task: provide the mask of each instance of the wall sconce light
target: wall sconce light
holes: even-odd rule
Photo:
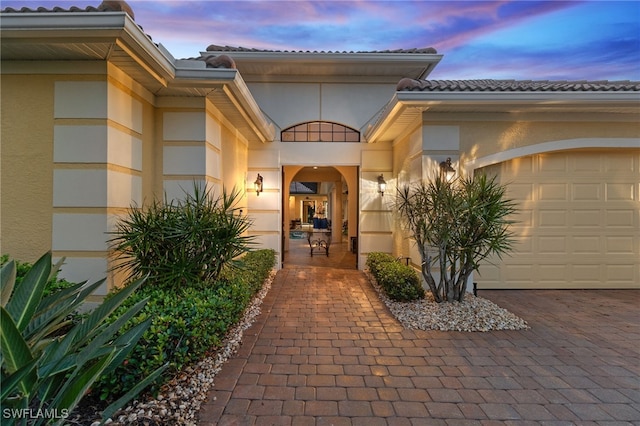
[[[256,192],[256,193],[258,197],[260,193],[263,192],[263,177],[259,174],[258,173],[257,178],[254,183],[254,188]]]
[[[377,179],[378,183],[378,192],[383,196],[386,189],[386,182],[384,179],[383,174],[380,174]]]
[[[448,182],[452,180],[454,176],[456,171],[452,166],[451,162],[451,158],[450,157],[445,160],[439,164],[440,170],[441,178],[445,179]]]

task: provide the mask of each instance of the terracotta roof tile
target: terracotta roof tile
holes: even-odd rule
[[[43,7],[38,7],[33,9],[28,7],[23,7],[18,9],[11,7],[7,7],[1,10],[0,13],[36,13],[67,12],[97,12],[99,11],[97,7],[89,6],[85,8],[81,8],[73,6],[68,9],[56,6],[50,9]]]
[[[53,13],[66,12],[96,12],[123,11],[129,14],[132,19],[135,19],[133,10],[127,2],[123,0],[104,0],[98,7],[88,6],[85,8],[81,8],[76,6],[72,6],[67,9],[57,6],[55,6],[50,9],[43,7],[38,7],[34,9],[28,7],[24,7],[17,9],[11,7],[7,7],[1,10],[0,13],[48,13],[55,12]]]
[[[497,92],[539,92],[548,91],[557,92],[580,91],[640,91],[640,81],[575,81],[525,80],[494,80],[490,79],[480,80],[419,80],[404,78],[397,85],[397,91],[433,91],[466,92],[492,91]]]
[[[425,48],[402,49],[390,50],[358,51],[314,51],[292,50],[276,50],[262,49],[227,46],[223,46],[212,44],[207,47],[206,51],[225,52],[262,52],[285,53],[316,53],[320,54],[343,53],[398,53],[409,54],[413,53],[418,54],[437,54],[437,50],[431,47]]]

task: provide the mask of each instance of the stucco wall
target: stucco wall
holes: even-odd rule
[[[248,85],[259,105],[281,130],[296,124],[308,121],[323,120],[335,122],[359,129],[378,113],[381,108],[386,104],[394,93],[395,86],[386,84],[381,84],[293,83],[252,83]]]
[[[425,114],[429,124],[459,126],[461,159],[464,163],[502,151],[553,141],[581,138],[640,138],[640,126],[629,116],[618,116],[611,114],[552,114],[509,117],[503,114],[490,114]]]
[[[422,144],[422,129],[418,128],[410,134],[394,144],[394,156],[393,171],[397,184],[397,188],[403,188],[403,187],[420,181],[423,175],[422,166],[422,159],[423,155]],[[414,244],[407,233],[403,229],[402,220],[396,211],[393,217],[394,223],[393,227],[394,231],[393,238],[393,256],[411,257],[411,262],[419,265],[420,259]],[[395,197],[395,186],[389,190],[390,195]]]
[[[22,261],[34,261],[51,248],[52,223],[53,133],[54,84],[55,76],[16,75],[1,74],[2,91],[0,112],[2,124],[1,147],[1,187],[0,252]]]

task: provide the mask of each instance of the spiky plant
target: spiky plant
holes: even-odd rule
[[[186,193],[184,200],[168,202],[155,201],[147,207],[142,209],[132,206],[129,210],[129,214],[118,222],[109,243],[114,255],[114,270],[125,270],[129,280],[149,275],[148,282],[157,285],[182,285],[199,282],[214,282],[225,267],[232,267],[236,258],[250,249],[253,237],[245,234],[252,222],[246,216],[239,214],[237,203],[241,195],[239,190],[235,189],[230,193],[223,189],[222,195],[215,198],[212,190],[194,182],[193,194]]]
[[[421,182],[413,187],[407,186],[398,191],[397,207],[415,241],[422,260],[421,272],[436,302],[455,301],[463,301],[467,282],[471,274],[479,268],[481,261],[492,255],[500,257],[512,249],[513,236],[509,226],[512,222],[509,218],[516,210],[514,202],[505,196],[506,188],[484,174],[478,174],[471,178],[461,178],[451,181],[439,177],[427,182]],[[437,279],[433,272],[436,266],[440,273]]]

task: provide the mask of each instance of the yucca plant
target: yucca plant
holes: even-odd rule
[[[422,182],[412,187],[406,186],[398,192],[397,208],[408,226],[410,232],[415,241],[422,260],[421,272],[431,291],[436,302],[455,301],[463,301],[467,282],[472,272],[478,270],[481,261],[494,254],[499,257],[511,250],[513,235],[509,227],[512,222],[509,218],[516,210],[514,202],[505,196],[506,188],[484,174],[478,174],[470,178],[461,178],[451,181],[438,177],[428,182]],[[433,269],[435,265],[439,266],[440,275],[438,280],[434,277]]]
[[[81,283],[43,297],[45,285],[61,263],[52,267],[51,253],[47,253],[36,262],[21,282],[16,284],[16,268],[14,260],[7,263],[1,268],[0,295],[0,339],[2,378],[1,399],[2,425],[24,425],[61,424],[101,374],[107,374],[122,362],[149,326],[150,319],[115,337],[124,324],[144,307],[146,300],[142,300],[110,324],[103,323],[105,319],[133,292],[142,284],[143,280],[135,282],[100,305],[76,324],[70,322],[69,315],[78,310],[88,297],[104,280],[91,284]],[[107,418],[134,397],[163,371],[164,367],[157,370],[128,393],[103,411],[103,419]]]
[[[241,194],[236,188],[229,194],[224,188],[221,196],[215,197],[211,189],[194,182],[192,194],[185,193],[185,200],[161,202],[157,200],[145,208],[131,207],[128,214],[117,223],[109,244],[113,253],[115,270],[125,270],[130,280],[149,275],[149,283],[172,286],[201,282],[214,282],[225,267],[234,265],[234,259],[249,250],[253,237],[245,234],[252,223],[247,217],[239,214],[237,203]]]

